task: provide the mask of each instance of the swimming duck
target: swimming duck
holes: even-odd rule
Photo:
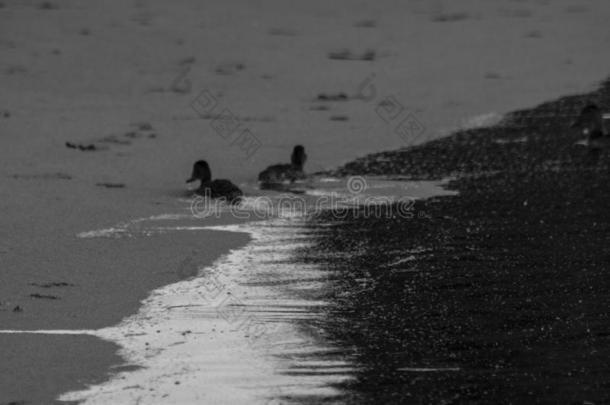
[[[198,180],[202,181],[196,192],[201,195],[213,198],[223,198],[232,203],[238,203],[243,195],[242,191],[234,184],[228,180],[222,179],[211,180],[211,171],[207,162],[203,160],[198,160],[193,166],[192,176],[185,182],[189,183]]]
[[[291,157],[291,164],[279,164],[270,166],[259,174],[258,179],[264,185],[280,184],[287,182],[294,182],[295,180],[304,179],[305,175],[303,171],[303,167],[307,159],[307,157],[303,145],[296,145],[293,150]]]
[[[573,128],[581,129],[583,134],[587,137],[586,143],[588,147],[597,148],[601,148],[610,147],[610,135],[604,129],[604,116],[601,109],[595,104],[589,104],[584,107],[579,116],[571,126]]]

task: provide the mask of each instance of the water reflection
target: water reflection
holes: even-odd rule
[[[93,403],[118,403],[135,400],[151,403],[197,403],[201,401],[218,404],[317,403],[352,403],[360,401],[352,387],[361,387],[367,376],[372,377],[370,385],[394,381],[394,374],[410,364],[401,360],[407,348],[395,344],[404,342],[403,317],[390,306],[401,305],[404,285],[393,284],[392,279],[374,278],[368,266],[379,264],[363,262],[351,267],[362,252],[369,248],[368,233],[337,234],[337,225],[343,223],[332,210],[323,210],[313,216],[286,215],[281,206],[275,217],[259,221],[229,220],[232,207],[218,206],[219,218],[174,214],[133,220],[107,229],[83,233],[80,237],[153,237],[159,233],[227,231],[249,233],[252,239],[245,247],[231,251],[209,267],[199,267],[195,256],[185,264],[183,274],[190,278],[154,291],[137,314],[127,318],[119,325],[92,332],[97,336],[116,342],[123,347],[122,353],[131,363],[142,368],[115,374],[111,380],[83,391],[65,394],[61,399]],[[312,193],[305,193],[307,207],[311,207],[322,193],[338,193],[332,182],[325,182]],[[377,193],[385,188],[368,186],[357,193],[365,196]],[[278,207],[278,196],[270,195],[272,206]],[[415,362],[416,367],[425,367],[425,362]],[[246,211],[252,198],[245,200]],[[395,206],[382,206],[391,211]]]

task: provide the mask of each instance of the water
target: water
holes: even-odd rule
[[[263,404],[280,403],[283,399],[312,397],[340,401],[344,393],[336,387],[349,383],[355,372],[349,351],[335,346],[325,335],[325,323],[336,305],[324,299],[335,286],[336,276],[322,265],[295,260],[296,253],[312,247],[313,231],[306,226],[309,219],[321,211],[358,205],[388,201],[408,201],[433,195],[452,194],[433,182],[405,182],[384,178],[358,178],[345,179],[324,178],[299,186],[302,193],[290,195],[302,199],[304,206],[283,204],[287,193],[262,192],[246,198],[240,212],[251,214],[250,218],[229,219],[235,208],[223,204],[210,206],[204,215],[193,216],[193,200],[182,200],[183,212],[136,219],[102,229],[83,232],[76,236],[83,238],[144,238],[159,232],[195,232],[199,230],[212,230],[248,233],[252,239],[245,247],[228,252],[208,267],[199,266],[195,255],[182,261],[183,273],[197,276],[154,290],[143,303],[138,313],[125,318],[119,325],[98,330],[66,331],[31,331],[35,333],[70,334],[89,334],[119,344],[122,348],[120,353],[128,363],[139,368],[114,374],[110,380],[83,390],[62,394],[60,401],[81,401],[86,404],[125,403],[176,403]],[[211,226],[209,217],[218,217],[230,224]],[[5,331],[19,334],[25,331]],[[326,197],[324,205],[318,202]]]

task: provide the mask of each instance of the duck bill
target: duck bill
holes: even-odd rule
[[[188,179],[187,178],[186,183],[190,183],[196,181],[196,178],[194,177],[192,177]]]

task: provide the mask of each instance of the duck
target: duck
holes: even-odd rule
[[[593,149],[597,149],[610,147],[610,136],[604,128],[604,116],[601,110],[597,104],[592,103],[585,106],[576,120],[571,124],[571,128],[580,129],[587,138],[584,144]]]
[[[303,170],[304,165],[307,159],[304,147],[301,145],[296,145],[293,149],[290,164],[279,164],[270,166],[260,173],[259,172],[258,180],[264,185],[275,185],[288,182],[292,183],[297,180],[301,180],[306,177]]]
[[[230,181],[225,179],[220,179],[212,180],[211,171],[208,163],[204,160],[200,160],[194,163],[191,176],[185,183],[190,183],[198,180],[201,182],[199,187],[196,191],[197,194],[216,199],[225,199],[232,204],[239,203],[244,193],[234,184]]]

